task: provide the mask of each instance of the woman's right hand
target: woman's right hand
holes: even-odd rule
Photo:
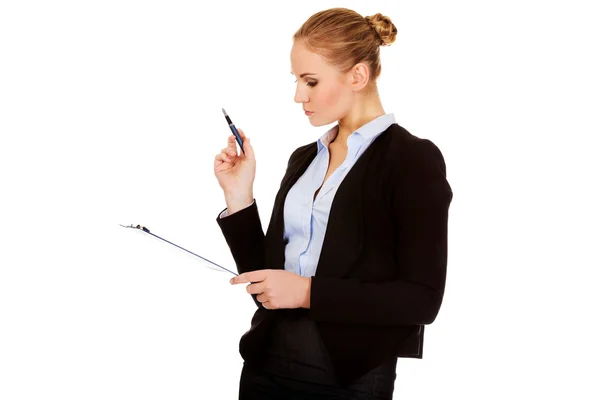
[[[245,135],[241,129],[237,128],[242,140],[244,152],[238,153],[235,136],[233,134],[229,136],[227,146],[220,151],[215,157],[214,164],[214,172],[217,179],[226,196],[242,197],[245,196],[252,196],[252,191],[256,168],[256,162],[253,149]]]

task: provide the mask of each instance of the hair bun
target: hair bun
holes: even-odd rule
[[[397,29],[389,17],[385,16],[380,13],[378,13],[371,16],[366,16],[365,18],[367,21],[380,37],[381,41],[380,45],[385,45],[389,46],[395,41],[397,33]]]

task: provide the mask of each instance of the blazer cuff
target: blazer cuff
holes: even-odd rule
[[[228,211],[228,209],[226,208],[219,214],[219,218],[224,218],[229,216]],[[246,208],[253,204],[254,204],[254,199],[253,202],[248,206]]]
[[[257,203],[255,199],[251,205],[232,214],[225,218],[221,218],[217,216],[216,220],[222,232],[230,250],[240,274],[249,271],[264,268],[264,234],[260,218],[257,207]]]

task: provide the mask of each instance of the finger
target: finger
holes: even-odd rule
[[[236,151],[236,139],[234,135],[230,135],[228,139],[228,143],[227,148]]]
[[[269,300],[266,294],[262,293],[255,298],[260,302],[263,303]]]
[[[265,292],[265,285],[264,280],[263,282],[253,283],[247,286],[246,289],[248,293],[253,294],[260,294]]]
[[[255,283],[251,281],[250,281],[249,277],[240,275],[236,277],[235,277],[230,280],[230,283],[234,285],[236,284],[249,283]]]
[[[225,155],[222,153],[218,153],[215,157],[214,162],[215,160],[215,163],[221,163],[227,161],[223,156]],[[216,165],[218,164],[214,164]]]
[[[230,157],[237,156],[237,151],[234,149],[229,148],[231,147],[227,147],[225,148],[221,149],[222,153],[229,155]]]
[[[237,128],[239,134],[242,142],[242,146],[239,146],[244,149],[245,152],[245,143],[247,138],[245,134],[241,128]]]
[[[230,282],[231,284],[260,282],[264,280],[266,276],[267,270],[257,270],[253,271],[247,272],[231,278]]]
[[[255,158],[254,152],[249,138],[246,138],[243,142],[243,147],[244,153],[246,158],[254,160]]]

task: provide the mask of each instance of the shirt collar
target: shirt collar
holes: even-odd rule
[[[354,133],[358,133],[362,140],[367,140],[386,130],[391,125],[396,122],[395,117],[393,113],[388,113],[374,119],[357,129]],[[334,139],[337,133],[338,123],[321,136],[317,142],[318,146],[318,152],[323,148],[328,146],[330,142]]]

